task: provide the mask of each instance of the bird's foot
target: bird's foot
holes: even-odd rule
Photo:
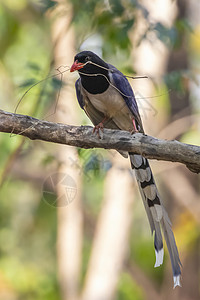
[[[103,134],[104,127],[103,122],[100,122],[98,125],[94,126],[93,130],[93,134],[96,133],[98,135],[99,139],[101,138],[100,134],[100,130],[101,130]]]
[[[134,129],[130,129],[129,131],[131,135],[138,132],[140,131]]]
[[[100,140],[101,136],[100,135],[100,130],[101,130],[103,134],[104,128],[104,121],[105,123],[108,119],[109,121],[109,119],[106,115],[103,120],[97,125],[95,125],[93,129],[93,133],[95,133],[96,132]]]

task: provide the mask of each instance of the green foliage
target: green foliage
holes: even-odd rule
[[[122,273],[118,286],[118,295],[117,300],[124,300],[122,299],[131,300],[141,300],[145,299],[141,288],[133,281],[131,276],[130,275],[126,273]]]
[[[49,299],[54,300],[58,299],[59,291],[56,276],[56,263],[55,259],[56,255],[56,210],[46,205],[44,201],[40,202],[41,187],[36,185],[29,180],[17,178],[9,175],[0,190],[1,205],[0,214],[0,249],[1,289],[5,281],[4,289],[13,293],[15,298],[20,299],[36,300]],[[0,41],[1,45],[0,52],[0,87],[1,109],[7,109],[13,111],[17,104],[17,100],[29,87],[45,77],[49,69],[49,61],[51,57],[51,50],[50,35],[48,30],[47,21],[36,6],[32,6],[30,1],[20,0],[9,7],[9,1],[0,4]],[[1,133],[0,138],[0,145],[1,153],[0,157],[1,175],[5,167],[6,162],[10,163],[10,157],[18,148],[21,142],[22,138],[16,136],[11,138],[8,134]],[[38,109],[37,106],[38,97],[42,92],[42,86],[37,84],[23,100],[18,110],[27,114],[35,114]],[[34,178],[35,166],[35,160],[31,156],[26,160],[27,155],[32,151],[27,142],[20,154],[21,164],[21,168],[19,169],[22,173],[29,168],[28,174]],[[59,85],[59,80],[52,80],[44,95],[48,104],[52,97]],[[43,107],[42,116],[46,111],[46,107]]]
[[[107,171],[111,168],[111,164],[105,154],[105,151],[101,150],[92,150],[78,149],[80,160],[76,162],[77,166],[80,170],[83,176],[83,199],[88,211],[92,214],[98,215],[101,205],[101,200],[104,196],[103,191],[104,181]]]
[[[37,0],[38,3],[37,3],[41,10],[41,13],[44,13],[48,10],[53,8],[57,5],[57,1],[51,0]]]
[[[168,46],[174,45],[178,37],[177,33],[174,27],[169,28],[165,27],[162,23],[159,22],[152,26],[151,30],[155,31],[157,36],[162,42]]]
[[[34,189],[32,185],[25,185],[20,181],[7,181],[4,185],[0,192],[1,201],[0,224],[0,247],[1,257],[0,262],[1,272],[3,272],[5,280],[21,295],[21,299],[41,299],[45,298],[52,299],[56,299],[56,295],[58,290],[55,273],[55,258],[56,218],[56,211],[49,207],[43,202],[39,203],[35,200],[39,198],[38,191]],[[7,187],[9,184],[9,190]]]
[[[198,128],[192,128],[192,129],[182,135],[181,140],[181,142],[191,144],[200,145],[200,136]]]
[[[183,94],[185,91],[183,76],[185,70],[181,71],[173,71],[165,75],[164,79],[167,86],[169,90],[177,91],[178,92]]]
[[[60,163],[59,159],[51,151],[51,146],[40,143],[26,142],[23,146],[6,180],[0,190],[1,205],[0,214],[0,280],[1,286],[5,281],[5,288],[14,293],[16,299],[37,300],[43,299],[56,300],[60,297],[56,274],[56,238],[57,222],[56,209],[46,203],[55,202],[55,195],[50,195],[46,202],[42,198],[42,186],[46,173],[51,169],[55,170]],[[54,111],[55,95],[64,84],[60,75],[48,78],[57,71],[51,71],[53,49],[50,30],[51,25],[48,19],[48,10],[53,10],[57,2],[50,0],[39,1],[15,0],[0,2],[0,90],[1,108],[13,111],[22,95],[26,93],[19,106],[17,111],[26,114],[30,114],[42,118]],[[186,34],[192,33],[193,41],[193,50],[196,54],[196,60],[199,61],[199,36],[195,36],[187,19],[178,19],[170,29],[160,22],[152,22],[148,11],[138,0],[116,0],[104,1],[88,0],[84,1],[70,0],[73,9],[72,24],[76,30],[76,41],[77,51],[88,37],[94,36],[99,38],[101,42],[100,48],[105,59],[116,65],[127,75],[134,73],[131,57],[131,40],[137,19],[141,12],[148,26],[140,41],[146,40],[152,43],[158,38],[171,49],[179,49],[183,42],[183,37],[187,40]],[[83,177],[83,208],[85,216],[85,232],[83,250],[82,282],[84,281],[91,252],[92,242],[96,221],[102,204],[104,181],[111,164],[108,157],[104,151],[78,149],[79,157],[76,163]],[[154,269],[155,257],[152,238],[144,220],[144,211],[137,208],[130,240],[130,261],[134,261],[151,279],[160,284],[163,278],[164,267]],[[166,88],[178,92],[183,95],[188,86],[188,81],[193,81],[191,73],[186,70],[176,70],[164,76],[164,82],[158,84],[158,88],[164,96],[153,99],[151,103],[159,112],[156,119],[163,118],[163,113],[169,114],[169,97],[166,93]],[[138,287],[126,269],[121,275],[118,290],[117,300],[128,299],[144,300],[142,288]],[[19,148],[22,138],[17,136],[11,138],[6,134],[0,134],[0,146],[1,152],[0,159],[1,175]],[[195,241],[200,237],[195,221],[190,222],[185,216],[183,224],[188,232],[188,238],[184,242],[188,250],[191,242],[195,246]],[[193,128],[184,134],[180,140],[198,144],[199,140],[198,123]],[[177,229],[177,234],[183,242],[183,231],[180,225],[181,233]],[[138,217],[141,211],[142,217]]]
[[[123,51],[128,52],[130,48],[130,40],[128,34],[129,30],[132,28],[134,21],[133,15],[127,13],[128,8],[127,7],[128,1],[124,4],[121,0],[113,1],[109,1],[109,5],[107,8],[104,3],[102,7],[102,1],[73,1],[73,6],[74,16],[73,20],[77,29],[77,38],[83,39],[93,32],[100,34],[104,41],[102,48],[106,57],[108,53],[115,53],[119,50]],[[90,25],[86,28],[81,26],[85,22]]]
[[[12,14],[11,13],[5,6],[1,5],[0,6],[0,45],[1,43],[0,52],[0,57],[3,57],[5,54],[9,46],[11,46],[15,41],[17,38],[18,33],[20,26],[19,21],[18,21],[16,16]]]

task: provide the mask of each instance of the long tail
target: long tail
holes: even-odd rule
[[[160,266],[163,262],[164,251],[163,248],[163,243],[160,225],[161,225],[163,231],[167,246],[170,256],[173,274],[174,283],[174,287],[181,286],[180,282],[181,270],[180,268],[181,264],[177,247],[169,218],[160,198],[149,164],[147,159],[139,155],[138,155],[129,152],[132,169],[134,169],[136,177],[145,208],[151,228],[152,234],[155,232],[154,239],[154,243],[156,258],[156,262],[154,267]]]

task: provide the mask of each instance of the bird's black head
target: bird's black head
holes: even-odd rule
[[[101,73],[105,74],[108,68],[108,67],[107,63],[102,60],[99,56],[94,53],[90,51],[83,51],[79,53],[74,57],[74,62],[70,70],[72,72],[77,70],[79,71],[80,69],[80,73],[92,74],[95,73]]]
[[[81,77],[81,81],[85,89],[90,92],[94,94],[101,93],[107,89],[109,85],[109,78],[108,71],[109,67],[107,63],[102,60],[99,56],[94,53],[90,51],[82,51],[75,56],[73,65],[71,67],[70,72],[78,71]]]

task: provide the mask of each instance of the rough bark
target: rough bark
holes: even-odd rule
[[[100,148],[120,150],[131,152],[142,155],[147,158],[161,160],[184,163],[192,172],[200,173],[200,146],[186,144],[176,141],[169,141],[157,139],[153,137],[138,133],[131,135],[129,132],[116,130],[104,129],[103,138],[98,139],[96,135],[92,134],[92,128],[88,126],[80,126],[80,127],[44,121],[39,120],[28,116],[10,113],[0,110],[0,132],[6,132],[25,136],[33,140],[36,139],[56,143],[63,144],[85,148]]]

